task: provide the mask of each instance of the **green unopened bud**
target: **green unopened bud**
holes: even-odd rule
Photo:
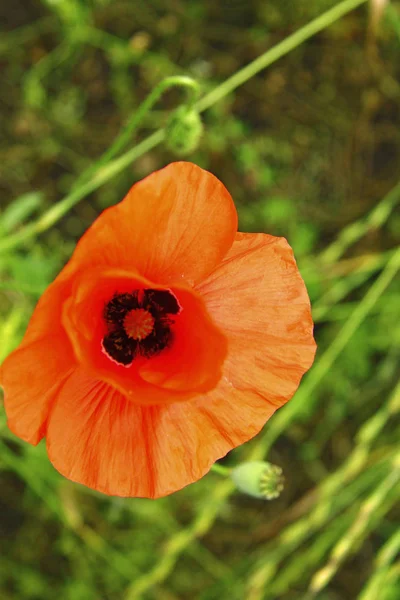
[[[197,148],[203,131],[203,125],[199,113],[193,107],[181,106],[171,115],[166,127],[166,145],[170,150],[179,155],[185,155],[191,153]]]
[[[240,465],[234,468],[231,473],[231,477],[238,489],[244,493],[254,497],[270,500],[278,497],[284,488],[284,480],[281,468],[268,462],[258,461],[252,461]]]

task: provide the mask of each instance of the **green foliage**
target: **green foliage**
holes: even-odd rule
[[[156,501],[108,498],[63,479],[49,463],[43,443],[35,448],[21,442],[7,429],[4,411],[0,410],[0,539],[0,598],[6,600],[117,600],[186,598],[248,600],[394,600],[398,597],[400,540],[396,504],[400,491],[398,449],[400,398],[398,371],[400,350],[399,301],[399,161],[400,155],[399,8],[392,2],[375,37],[369,32],[365,8],[352,12],[308,41],[297,39],[290,53],[249,77],[203,106],[204,135],[188,158],[212,171],[227,185],[239,210],[240,229],[285,236],[292,244],[311,297],[319,348],[315,364],[292,401],[276,413],[259,436],[224,459],[225,471],[245,461],[269,461],[283,468],[286,489],[277,500],[266,502],[238,494],[230,480],[215,472],[171,497]],[[5,119],[1,121],[0,280],[0,361],[19,343],[38,297],[70,256],[77,239],[103,208],[120,200],[134,181],[173,159],[159,132],[175,109],[189,102],[176,87],[176,80],[198,81],[205,96],[239,69],[326,10],[339,5],[334,0],[208,3],[198,0],[181,6],[160,1],[42,0],[16,12],[5,2],[7,30],[0,41]],[[174,84],[154,88],[166,77],[174,77]]]

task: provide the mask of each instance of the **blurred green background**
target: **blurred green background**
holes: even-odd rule
[[[230,482],[215,472],[171,497],[156,501],[109,498],[64,480],[49,463],[42,443],[36,449],[20,442],[7,430],[4,410],[0,411],[0,600],[174,600],[179,599],[396,600],[400,598],[399,527],[399,423],[400,285],[399,270],[400,196],[400,3],[388,2],[380,19],[377,10],[381,2],[364,3],[214,104],[203,116],[205,131],[197,150],[186,157],[216,174],[232,193],[240,215],[240,230],[284,235],[293,247],[312,300],[319,349],[316,362],[293,400],[276,414],[256,438],[221,461],[228,467],[257,456],[283,467],[287,486],[279,499],[266,502],[235,493]],[[68,194],[80,174],[106,150],[131,114],[163,77],[179,74],[196,78],[205,94],[249,62],[337,3],[333,0],[219,0],[91,0],[14,0],[0,4],[1,112],[0,133],[0,245]],[[103,208],[119,201],[134,182],[177,157],[161,144],[145,154],[76,205],[46,232],[0,252],[0,360],[18,344],[38,296],[68,259],[77,240]],[[130,147],[166,123],[171,111],[183,101],[183,92],[170,90],[146,117]]]

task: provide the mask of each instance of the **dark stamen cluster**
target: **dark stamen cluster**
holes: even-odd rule
[[[102,340],[104,350],[115,362],[126,366],[130,365],[137,356],[142,356],[149,358],[160,352],[170,344],[172,340],[171,324],[173,323],[171,316],[176,315],[182,310],[173,293],[167,290],[144,289],[146,290],[135,290],[129,293],[115,294],[105,306],[103,316],[107,326],[108,332]],[[151,333],[142,339],[135,339],[129,336],[124,326],[125,319],[130,312],[139,309],[143,309],[149,312],[155,321]]]

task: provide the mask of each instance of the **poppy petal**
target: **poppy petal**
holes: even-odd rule
[[[85,270],[81,275],[77,274],[70,297],[64,303],[62,322],[73,346],[77,360],[96,379],[100,379],[112,385],[134,401],[147,404],[182,401],[214,388],[221,377],[227,346],[225,335],[211,320],[201,298],[193,289],[180,285],[170,286],[170,296],[178,303],[172,306],[174,313],[180,305],[180,314],[171,314],[172,344],[158,354],[149,358],[138,356],[127,366],[116,363],[103,351],[102,341],[107,333],[107,326],[104,317],[104,308],[109,300],[119,294],[127,295],[134,290],[153,290],[153,294],[162,292],[163,288],[133,272],[98,267]]]
[[[285,239],[262,234],[244,234],[238,233],[234,244],[222,263],[198,288],[214,321],[222,327],[228,340],[228,356],[224,366],[224,375],[232,384],[235,389],[246,393],[255,390],[276,407],[286,402],[295,392],[302,376],[312,364],[316,347],[313,337],[313,326],[308,295],[303,281],[298,270],[292,251]]]
[[[47,445],[49,457],[56,469],[69,479],[110,495],[153,498],[167,495],[201,478],[210,468],[213,463],[234,447],[254,436],[273,412],[274,408],[255,393],[243,395],[237,391],[225,380],[220,383],[217,390],[192,402],[177,403],[164,406],[143,407],[127,400],[122,394],[106,384],[97,381],[87,376],[82,369],[78,369],[68,378],[49,417],[47,436]]]
[[[91,266],[104,265],[128,270],[135,269],[144,277],[167,284],[172,281],[186,281],[192,284],[204,278],[221,260],[233,243],[237,225],[237,213],[230,194],[219,180],[210,173],[191,163],[178,162],[152,174],[133,186],[123,201],[103,212],[80,240],[71,260],[79,269]]]
[[[207,312],[205,305],[201,297],[192,290],[174,286],[172,289],[179,301],[182,311],[176,318],[172,328],[174,339],[171,348],[150,359],[139,370],[140,374],[145,380],[172,392],[194,391],[198,394],[206,392],[214,388],[222,376],[222,369],[227,351],[227,340],[221,329],[215,326]]]
[[[58,278],[44,293],[33,313],[23,340],[19,348],[8,356],[0,368],[0,382],[4,390],[4,401],[9,427],[17,436],[33,444],[37,444],[43,436],[48,409],[60,386],[75,364],[71,345],[61,326],[60,317],[62,299],[69,286],[67,279]]]
[[[45,424],[50,404],[54,399],[60,386],[69,372],[71,366],[65,363],[63,351],[53,337],[46,337],[20,348],[9,356],[2,366],[1,383],[4,389],[4,402],[8,426],[13,433],[25,441],[35,445],[40,441],[45,434]]]

